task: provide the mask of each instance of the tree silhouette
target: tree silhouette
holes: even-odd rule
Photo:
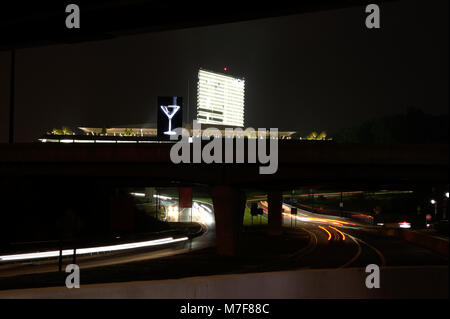
[[[364,143],[387,144],[400,144],[398,143],[412,144],[449,143],[449,129],[448,114],[440,115],[433,115],[424,113],[421,109],[411,107],[404,113],[381,117],[366,121],[359,125],[352,127],[343,129],[334,134],[334,140],[343,143]]]

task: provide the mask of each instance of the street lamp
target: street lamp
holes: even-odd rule
[[[435,216],[436,218],[437,216],[437,201],[433,199],[431,199],[430,202],[433,206],[434,204]]]
[[[446,199],[443,204],[443,218],[444,220],[447,219],[447,215],[448,205],[449,192],[446,192],[445,195]]]

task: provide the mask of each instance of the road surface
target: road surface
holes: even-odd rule
[[[147,247],[123,250],[112,252],[108,251],[101,253],[82,255],[76,257],[76,263],[83,269],[121,264],[173,256],[190,252],[196,250],[207,248],[215,245],[215,230],[214,223],[203,223],[199,220],[202,227],[202,234],[191,239],[151,247]],[[0,259],[0,277],[10,277],[20,275],[54,272],[58,270],[58,258],[46,258],[42,259],[25,260],[14,262],[2,262]],[[180,209],[180,215],[183,218],[179,221],[190,221],[190,209]],[[63,258],[63,266],[72,262],[72,256],[68,256]],[[194,217],[198,217],[198,212],[194,211]],[[162,204],[174,204],[168,201]],[[208,211],[201,211],[205,214],[209,214]],[[206,207],[208,204],[202,203]],[[210,214],[212,215],[212,209]]]
[[[370,264],[375,264],[381,267],[387,266],[448,265],[448,260],[439,256],[431,251],[395,237],[388,237],[381,235],[381,227],[366,224],[346,218],[313,213],[297,208],[297,215],[290,215],[290,206],[283,204],[283,227],[302,230],[308,233],[310,237],[308,246],[298,251],[293,258],[292,267],[308,269],[323,268],[364,267]],[[262,206],[267,217],[267,203],[263,201]]]

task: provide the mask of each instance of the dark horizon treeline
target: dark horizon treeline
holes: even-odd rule
[[[339,130],[332,136],[335,141],[341,143],[356,143],[379,144],[440,144],[449,142],[449,119],[448,114],[436,115],[427,114],[419,108],[409,107],[405,113],[386,116],[373,119],[366,121],[359,125]]]

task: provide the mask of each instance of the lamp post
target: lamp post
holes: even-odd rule
[[[437,201],[433,199],[431,199],[430,202],[433,206],[434,204],[434,211],[435,217],[437,220]]]
[[[447,214],[448,204],[449,192],[446,192],[445,195],[445,199],[443,205],[443,218],[444,220],[447,219]]]

